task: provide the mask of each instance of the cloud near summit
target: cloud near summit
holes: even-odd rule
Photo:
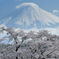
[[[16,6],[16,8],[21,8],[23,6],[30,6],[34,8],[35,7],[39,7],[37,4],[33,3],[23,3],[21,4]]]

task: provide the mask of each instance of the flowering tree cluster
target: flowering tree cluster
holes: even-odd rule
[[[37,32],[33,31],[25,32],[21,30],[16,31],[15,29],[11,28],[7,28],[3,26],[0,26],[0,35],[2,33],[4,35],[3,31],[4,32],[7,34],[9,42],[12,41],[14,41],[10,44],[2,44],[1,42],[4,40],[6,40],[6,37],[5,37],[1,39],[0,40],[0,59],[59,59],[59,36],[55,35],[53,35],[46,30],[39,31]]]

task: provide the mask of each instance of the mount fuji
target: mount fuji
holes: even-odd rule
[[[23,3],[21,4],[17,6],[16,5],[16,10],[15,10],[11,13],[2,19],[0,20],[0,24],[3,24],[9,27],[13,27],[22,29],[26,29],[37,28],[37,29],[44,28],[54,28],[59,26],[59,17],[56,16],[51,13],[44,10],[40,8],[37,4],[33,3]]]

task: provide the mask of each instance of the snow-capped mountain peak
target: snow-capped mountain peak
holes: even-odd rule
[[[56,16],[51,14],[51,13],[48,12],[40,8],[37,4],[33,3],[23,3],[21,4],[17,6],[16,5],[16,10],[9,15],[7,15],[9,16],[5,18],[3,22],[2,20],[3,23],[11,27],[17,27],[23,29],[36,28],[43,28],[50,27],[54,27],[58,26],[59,22],[59,17]],[[7,22],[4,21],[6,20]],[[11,16],[11,17],[10,18],[10,16]],[[9,21],[7,21],[7,20],[8,20]]]

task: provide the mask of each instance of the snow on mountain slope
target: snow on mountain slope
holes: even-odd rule
[[[32,20],[35,21],[33,20],[37,20],[40,21],[38,20],[43,21],[48,24],[49,22],[53,23],[53,21],[58,22],[59,22],[58,18],[59,20],[59,18],[55,16],[50,13],[49,13],[44,10],[40,8],[39,7],[39,6],[33,3],[24,3],[19,6],[16,6],[16,8],[20,8],[26,6],[30,7],[28,8],[29,10],[32,14],[33,18],[36,18]],[[26,14],[25,12],[24,17]],[[32,8],[32,12],[31,10]],[[26,17],[28,17],[27,15]],[[26,12],[27,12],[27,11],[26,10]]]
[[[37,4],[33,3],[23,3],[21,4],[17,6],[16,5],[16,10],[6,17],[4,18],[6,19],[2,19],[0,22],[1,23],[2,23],[10,27],[17,27],[23,29],[28,29],[35,28],[40,29],[38,28],[43,28],[52,27],[50,28],[54,27],[58,27],[59,25],[59,17],[56,16],[51,14],[51,13],[48,12],[40,8]],[[6,20],[6,21],[5,22],[5,20]]]

